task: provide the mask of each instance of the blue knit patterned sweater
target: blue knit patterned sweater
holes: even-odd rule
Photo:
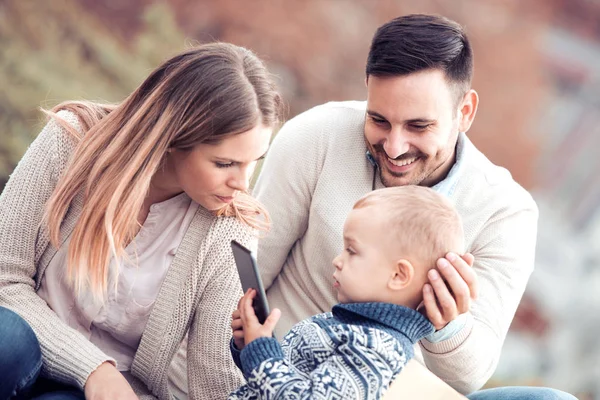
[[[413,354],[413,346],[418,340],[434,331],[434,327],[423,315],[412,309],[388,303],[353,303],[335,305],[331,312],[314,316],[295,325],[284,338],[281,345],[273,338],[259,338],[248,345],[240,352],[231,341],[231,349],[234,360],[247,379],[247,384],[230,394],[229,399],[379,399]]]

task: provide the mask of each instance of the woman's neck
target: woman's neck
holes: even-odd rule
[[[164,162],[151,179],[150,186],[145,202],[149,206],[153,204],[162,202],[178,195],[183,192],[183,190],[178,182],[169,156],[167,156]]]

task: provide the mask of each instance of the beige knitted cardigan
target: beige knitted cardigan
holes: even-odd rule
[[[251,230],[233,218],[216,217],[200,206],[180,245],[164,280],[134,358],[131,371],[136,380],[131,384],[141,398],[170,399],[167,374],[173,356],[185,335],[189,333],[188,356],[188,374],[189,396],[194,399],[225,398],[229,392],[243,383],[243,378],[232,361],[229,350],[231,312],[235,309],[241,290],[229,242],[234,239],[250,247],[256,247],[255,236]],[[55,122],[50,121],[33,143],[14,171],[0,198],[0,305],[16,312],[28,322],[38,337],[42,351],[44,376],[83,388],[88,376],[102,363],[110,358],[59,318],[37,294],[45,269],[57,250],[49,243],[48,229],[40,227],[44,206],[50,196],[76,145],[76,141]],[[61,228],[62,242],[70,235],[80,213],[83,201],[81,196],[73,201]],[[66,111],[58,115],[79,130],[80,126],[76,116]]]

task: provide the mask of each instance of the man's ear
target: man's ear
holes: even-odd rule
[[[467,132],[470,128],[472,124],[476,114],[479,101],[478,95],[476,91],[471,89],[465,94],[461,103],[459,111],[460,111],[459,118],[460,118],[459,125],[459,132]]]
[[[401,290],[407,287],[413,281],[414,273],[414,267],[408,260],[404,259],[399,259],[396,263],[391,277],[388,283],[388,287],[392,290]]]

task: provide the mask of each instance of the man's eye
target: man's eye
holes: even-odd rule
[[[429,128],[431,126],[429,125],[411,125],[411,127],[415,130],[419,131],[423,131]]]
[[[388,123],[387,122],[386,120],[377,118],[371,117],[372,121],[376,124],[381,125]]]
[[[233,166],[235,164],[231,163],[225,163],[215,162],[215,165],[219,168],[228,168]]]
[[[346,247],[346,251],[349,255],[353,255],[356,254],[354,250],[353,249],[348,247],[347,249]]]

